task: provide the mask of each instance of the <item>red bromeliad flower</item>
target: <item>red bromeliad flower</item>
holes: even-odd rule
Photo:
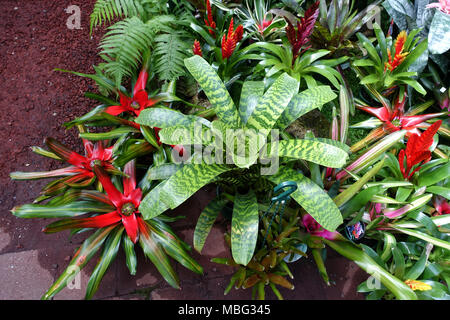
[[[302,217],[302,222],[305,227],[310,234],[316,236],[322,237],[328,240],[335,240],[341,235],[337,232],[332,232],[324,229],[310,214],[307,214]]]
[[[209,33],[213,36],[215,36],[215,32],[214,29],[216,28],[216,24],[213,19],[212,15],[212,11],[211,7],[210,2],[209,0],[206,0],[207,16],[208,20],[204,19],[206,26],[210,27],[209,29]]]
[[[408,52],[403,52],[405,43],[407,38],[407,34],[406,31],[401,31],[399,35],[398,35],[394,45],[395,49],[394,57],[393,58],[390,49],[388,49],[388,62],[386,62],[385,67],[385,72],[388,68],[391,72],[395,69],[403,62],[405,58],[408,54]]]
[[[193,46],[193,51],[194,55],[198,55],[202,57],[202,51],[200,43],[198,40],[195,40]]]
[[[407,138],[414,134],[420,135],[421,134],[418,128],[424,121],[437,117],[441,116],[445,113],[436,113],[420,115],[413,115],[407,116],[404,110],[406,102],[406,93],[401,102],[398,96],[395,101],[394,109],[390,110],[386,105],[380,108],[375,108],[366,106],[356,105],[359,109],[367,112],[376,117],[383,122],[383,129],[390,133],[401,130],[407,130]]]
[[[405,179],[410,179],[416,171],[420,170],[422,165],[426,163],[431,160],[431,151],[429,150],[433,143],[433,137],[436,133],[442,122],[443,121],[439,120],[432,124],[427,130],[423,132],[420,136],[416,134],[411,135],[407,143],[406,149],[403,149],[399,152],[398,157],[399,162],[401,171]],[[413,167],[417,165],[419,165],[414,170]],[[405,165],[405,157],[406,159],[406,168]]]
[[[112,106],[108,107],[105,111],[107,113],[116,116],[123,112],[128,112],[139,116],[140,112],[146,108],[154,105],[157,101],[148,98],[148,93],[144,90],[148,79],[148,71],[144,69],[140,73],[138,79],[136,83],[133,91],[133,95],[131,98],[124,95],[123,93],[119,92],[120,98],[120,105]]]
[[[302,53],[310,48],[312,46],[303,47],[308,44],[310,35],[311,35],[315,23],[319,14],[319,1],[316,1],[305,13],[303,17],[297,23],[297,31],[288,19],[286,19],[288,25],[286,28],[286,34],[289,41],[292,47],[293,56],[292,65],[294,65],[295,61],[300,55]]]
[[[244,26],[240,25],[234,31],[234,21],[232,17],[229,25],[228,34],[224,34],[222,40],[222,58],[225,59],[230,58],[232,54],[235,49],[238,42],[242,40],[243,36],[243,27]]]
[[[136,188],[135,165],[135,161],[131,161],[124,167],[124,172],[129,176],[123,179],[123,194],[115,187],[110,178],[101,166],[95,165],[94,167],[94,171],[106,192],[110,202],[116,209],[115,211],[86,219],[84,226],[100,228],[121,222],[123,225],[128,236],[135,244],[139,236],[139,220],[142,219],[140,215],[139,208],[142,198],[142,192],[140,188]]]
[[[257,27],[261,35],[263,35],[264,30],[272,24],[273,20],[274,19],[267,20],[264,18],[262,22],[260,23],[262,24],[258,24]]]
[[[117,169],[111,164],[112,160],[112,152],[113,146],[106,148],[105,149],[103,141],[99,141],[95,145],[90,141],[83,139],[85,150],[85,157],[69,149],[59,142],[52,138],[47,138],[45,142],[51,151],[52,151],[62,159],[72,165],[72,166],[65,168],[56,170],[53,172],[64,172],[69,175],[73,175],[71,178],[65,181],[66,184],[88,185],[94,181],[95,177],[93,170],[93,164],[97,163],[110,172],[117,172]]]
[[[435,207],[436,211],[437,212],[433,215],[437,215],[450,214],[450,205],[446,199],[444,197],[440,196],[435,196],[433,200],[433,203]]]

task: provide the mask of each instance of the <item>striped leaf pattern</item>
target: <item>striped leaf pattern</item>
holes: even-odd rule
[[[74,202],[58,206],[41,205],[33,204],[26,204],[22,206],[14,208],[11,213],[20,218],[54,218],[73,217],[82,215],[87,213],[94,212],[102,212],[106,213],[114,210],[114,208],[110,205],[103,203],[84,201],[80,201],[78,202]]]
[[[278,172],[278,173],[272,176],[266,176],[269,180],[276,184],[286,181],[295,181],[297,184],[297,190],[290,196],[299,204],[324,228],[330,231],[335,231],[336,229],[343,221],[340,211],[333,201],[324,190],[300,173],[286,167],[281,167]]]
[[[139,124],[148,126],[153,127],[163,128],[175,126],[188,126],[198,121],[203,124],[208,126],[210,125],[209,121],[203,118],[192,115],[185,115],[180,112],[174,110],[163,108],[147,108],[142,111],[139,116],[134,121]]]
[[[126,257],[126,264],[129,270],[131,275],[135,275],[136,274],[137,262],[137,257],[134,248],[134,244],[127,234],[125,232],[122,237],[122,244]]]
[[[258,103],[259,99],[261,98],[264,93],[264,81],[247,81],[243,84],[240,98],[239,111],[240,116],[243,124],[246,124],[249,118],[253,112]]]
[[[207,237],[220,211],[224,206],[227,202],[227,200],[217,197],[208,203],[200,215],[198,220],[194,232],[193,241],[194,249],[201,253]]]
[[[204,126],[199,126],[197,122],[197,124],[192,123],[186,126],[174,126],[165,128],[159,131],[160,142],[171,145],[176,145],[180,144],[184,145],[201,144],[207,144],[212,141],[206,138],[211,131],[208,127]]]
[[[175,173],[183,167],[183,164],[169,163],[165,163],[159,166],[149,168],[146,176],[148,180],[164,180],[169,178]]]
[[[334,146],[319,141],[296,139],[292,139],[288,140],[283,140],[278,142],[278,150],[271,150],[273,156],[277,151],[279,156],[306,160],[323,166],[335,168],[339,168],[345,165],[348,155],[346,151]]]
[[[299,82],[285,73],[280,76],[276,80],[264,95],[260,98],[258,103],[248,120],[246,126],[253,129],[260,130],[262,129],[269,130],[273,128],[276,122],[288,105],[294,94],[298,92]]]
[[[175,173],[171,178],[167,180],[163,188],[161,189],[160,196],[164,203],[168,205],[171,210],[175,208],[186,200],[201,188],[213,180],[217,176],[232,169],[231,167],[224,165],[210,164],[206,164],[190,164],[186,165],[180,170]]]
[[[240,116],[236,107],[224,84],[211,66],[201,57],[195,54],[194,56],[184,60],[186,67],[199,84],[214,107],[217,115],[224,123],[231,128],[237,128],[241,126]]]
[[[186,250],[186,244],[181,241],[165,224],[155,219],[152,220],[147,222],[150,229],[154,238],[163,248],[165,252],[179,263],[188,269],[198,274],[203,274],[203,268],[190,256]]]
[[[166,205],[160,195],[162,189],[167,181],[163,181],[154,188],[146,195],[142,201],[139,206],[139,210],[145,220],[149,220],[159,215],[169,209],[168,205]]]
[[[246,194],[236,194],[234,204],[231,231],[231,241],[232,255],[235,262],[244,266],[249,263],[253,255],[256,245],[258,233],[258,224],[259,222],[258,207],[256,196],[252,189]]]
[[[155,238],[154,235],[147,222],[143,221],[142,219],[138,219],[140,234],[139,239],[139,243],[143,249],[144,253],[151,261],[155,266],[166,281],[174,288],[179,289],[179,280],[177,275],[173,268],[167,255],[162,248],[162,247]]]
[[[319,86],[307,89],[298,94],[294,95],[291,100],[287,107],[281,116],[277,121],[276,126],[281,129],[285,129],[289,125],[298,118],[316,108],[319,108],[323,105],[335,99],[337,96],[331,89],[329,86]]]

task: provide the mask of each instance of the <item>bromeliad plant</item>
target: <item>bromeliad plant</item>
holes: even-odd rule
[[[101,255],[92,273],[87,286],[85,298],[90,300],[96,292],[105,273],[116,256],[121,245],[125,252],[127,265],[132,276],[136,273],[137,261],[134,246],[138,241],[145,254],[152,262],[167,282],[175,288],[179,288],[179,280],[169,260],[168,255],[193,272],[202,274],[202,267],[188,255],[189,247],[178,238],[165,222],[173,220],[162,216],[154,219],[144,220],[140,212],[141,199],[145,195],[137,185],[135,166],[135,160],[128,162],[123,169],[125,175],[122,184],[114,184],[102,165],[102,160],[96,159],[91,162],[91,171],[102,185],[96,189],[71,189],[65,192],[63,196],[54,199],[50,202],[42,205],[28,204],[14,208],[11,212],[16,216],[22,218],[57,218],[61,219],[44,228],[44,233],[53,233],[70,229],[72,235],[93,229],[97,230],[88,237],[77,251],[66,269],[44,295],[41,299],[50,299],[65,287],[71,280],[89,261],[99,249],[103,247]],[[100,191],[106,190],[106,194]]]
[[[421,131],[418,129],[426,129],[430,124],[426,121],[436,121],[438,118],[447,114],[446,112],[424,114],[420,114],[433,105],[433,100],[427,101],[417,106],[412,107],[407,112],[405,109],[408,98],[406,92],[401,92],[394,99],[392,105],[377,92],[371,88],[383,106],[378,108],[370,107],[363,101],[357,99],[355,104],[357,108],[370,114],[376,116],[351,126],[351,128],[369,128],[373,129],[365,138],[357,142],[351,147],[351,151],[355,152],[390,133],[405,129],[407,138],[414,133],[420,135]],[[439,133],[448,137],[449,133],[447,126],[445,125],[439,128]]]
[[[62,177],[54,180],[46,185],[41,192],[41,196],[34,201],[39,202],[62,194],[70,188],[83,188],[88,187],[95,182],[96,176],[93,170],[94,163],[98,163],[105,168],[107,172],[114,174],[122,174],[120,170],[113,166],[113,150],[114,146],[107,147],[108,141],[99,141],[94,144],[90,141],[83,139],[83,143],[85,151],[85,156],[81,155],[52,138],[46,138],[45,143],[50,151],[35,146],[32,149],[35,153],[70,164],[70,166],[63,168],[45,172],[14,172],[10,174],[11,178],[17,180],[29,180]],[[78,126],[80,133],[85,132],[85,127]]]
[[[261,42],[257,42],[244,49],[244,55],[240,57],[240,60],[247,59],[256,60],[260,60],[260,62],[255,70],[263,72],[264,77],[269,78],[285,72],[300,82],[305,81],[308,88],[312,88],[318,85],[317,76],[322,77],[327,80],[339,90],[339,81],[343,81],[341,75],[332,67],[334,67],[346,61],[348,57],[342,57],[338,59],[325,60],[320,58],[328,55],[331,51],[323,49],[315,51],[311,49],[310,38],[316,21],[319,14],[319,1],[317,1],[306,11],[304,17],[295,23],[286,18],[287,27],[285,28],[287,39],[283,39],[283,45],[279,46],[273,43]],[[264,55],[258,54],[251,54],[256,50],[260,51],[262,48]],[[296,24],[297,30],[292,24]]]
[[[339,211],[325,192],[308,178],[293,169],[287,164],[297,159],[302,159],[329,167],[339,168],[345,161],[347,154],[343,145],[338,142],[326,139],[288,139],[277,142],[273,136],[267,145],[262,144],[272,129],[284,130],[289,124],[303,114],[335,98],[335,94],[326,86],[306,90],[298,95],[298,81],[283,73],[264,94],[264,82],[244,82],[238,110],[224,85],[212,67],[201,57],[195,56],[184,61],[192,76],[197,80],[210,101],[218,118],[212,122],[193,116],[186,116],[176,112],[158,108],[154,108],[143,111],[136,121],[141,124],[153,127],[161,127],[160,136],[162,142],[189,145],[203,145],[208,148],[215,148],[211,158],[197,160],[202,153],[194,153],[188,162],[178,166],[174,174],[154,188],[141,204],[141,212],[146,219],[157,216],[169,209],[175,208],[208,183],[216,182],[224,186],[223,197],[234,202],[231,236],[231,248],[235,262],[244,266],[251,260],[255,249],[258,231],[258,204],[267,200],[267,190],[271,190],[273,185],[288,180],[296,182],[299,189],[292,194],[292,198],[319,221],[329,230],[334,230],[341,222]],[[225,205],[223,199],[217,198],[209,204],[200,217],[195,234],[194,247],[200,252],[220,209]],[[283,157],[279,169],[269,175],[262,175],[260,171],[269,159]],[[240,139],[238,145],[245,145],[243,152],[235,148],[235,137],[228,138],[232,130]],[[216,159],[227,159],[227,163],[221,162],[215,163]],[[250,151],[250,140],[256,149]],[[263,160],[258,160],[261,151]],[[195,129],[199,122],[203,125]],[[226,148],[225,157],[223,142]]]
[[[361,45],[367,52],[363,58],[353,62],[353,66],[361,80],[361,84],[365,84],[373,86],[376,91],[381,92],[385,90],[391,90],[397,86],[404,85],[408,85],[423,95],[427,94],[425,90],[419,82],[413,77],[417,77],[417,72],[410,71],[411,67],[419,58],[427,48],[428,44],[427,40],[422,40],[417,36],[419,29],[412,30],[408,35],[405,31],[400,32],[394,42],[390,36],[386,37],[380,27],[374,23],[374,30],[378,44],[376,47],[368,38],[361,33],[356,33]]]
[[[364,9],[359,12],[353,10],[354,2],[350,0],[332,0],[327,7],[326,0],[320,0],[320,13],[318,21],[311,36],[311,43],[315,49],[320,49],[325,48],[330,51],[329,55],[334,58],[338,58],[344,56],[355,56],[359,51],[357,43],[351,39],[356,32],[360,30],[362,26],[368,22],[372,21],[375,15],[379,13],[379,8],[376,6],[382,1],[376,1]]]

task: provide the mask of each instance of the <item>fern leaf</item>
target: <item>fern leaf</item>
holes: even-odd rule
[[[161,80],[171,80],[179,77],[185,75],[184,59],[188,57],[188,53],[190,53],[190,46],[182,38],[179,32],[174,31],[170,33],[158,35],[155,39],[155,43],[156,43],[154,51],[155,59],[155,68],[158,75]]]
[[[138,70],[143,52],[151,46],[154,34],[145,23],[136,17],[131,17],[119,22],[108,28],[109,30],[100,44],[101,54],[106,62],[104,66],[105,72],[114,79],[118,86],[124,76],[129,76]]]
[[[94,7],[93,11],[90,16],[90,30],[91,34],[94,27],[100,26],[104,23],[108,22],[109,23],[114,19],[118,17],[130,17],[139,16],[145,21],[146,12],[143,5],[142,6],[142,1],[149,2],[145,0],[97,0]]]

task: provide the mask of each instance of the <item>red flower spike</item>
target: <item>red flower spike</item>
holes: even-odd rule
[[[398,155],[398,159],[401,171],[405,179],[410,179],[414,174],[416,172],[421,169],[421,166],[431,160],[431,154],[430,150],[429,150],[433,143],[433,138],[443,121],[439,120],[432,124],[427,130],[423,132],[420,136],[416,134],[411,135],[407,143],[406,149],[401,150]],[[417,167],[413,171],[413,166],[420,165]],[[405,157],[406,159],[406,168],[405,165]]]
[[[208,30],[211,35],[215,37],[215,33],[214,29],[216,28],[216,24],[213,19],[211,5],[209,0],[206,0],[207,15],[207,19],[209,20],[204,19],[205,25],[211,28]]]
[[[194,55],[198,55],[202,57],[202,51],[200,43],[198,40],[195,40],[193,46],[193,51]]]
[[[244,30],[243,29],[243,25],[239,25],[236,29],[235,32],[236,42],[240,42],[243,38],[243,34]]]
[[[309,49],[311,46],[306,46],[309,42],[314,26],[319,14],[319,1],[317,1],[311,5],[300,20],[301,21],[297,21],[297,33],[294,27],[288,19],[286,18],[288,25],[286,28],[286,34],[290,43],[292,48],[293,56],[292,65],[294,64],[296,59],[300,56],[301,53]]]
[[[232,17],[229,27],[228,32],[228,33],[223,35],[222,42],[222,58],[225,59],[230,58],[232,54],[236,47],[237,41],[238,43],[241,39],[242,41],[243,33],[243,29],[242,25],[239,25],[234,31],[234,21]]]

